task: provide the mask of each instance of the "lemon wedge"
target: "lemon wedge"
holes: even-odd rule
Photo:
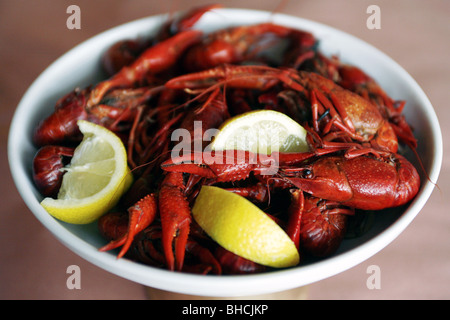
[[[298,123],[283,113],[271,110],[256,110],[242,114],[229,119],[223,123],[211,144],[211,150],[242,150],[265,154],[269,155],[273,152],[305,152],[309,150],[306,140],[307,131]]]
[[[80,119],[77,123],[83,135],[83,140],[76,148],[70,163],[64,168],[66,172],[63,177],[62,184],[56,200],[48,197],[42,200],[41,205],[53,216],[62,221],[74,224],[87,224],[96,220],[116,205],[120,197],[131,185],[133,178],[127,163],[127,154],[124,146],[119,137],[109,130],[96,124]]]
[[[193,217],[208,235],[224,248],[240,256],[257,263],[276,268],[283,268],[298,265],[300,257],[295,245],[282,228],[251,202],[241,196],[214,186],[203,186],[196,200],[192,210]]]

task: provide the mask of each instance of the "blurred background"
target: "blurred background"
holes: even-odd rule
[[[0,168],[1,172],[0,191],[1,202],[0,221],[0,299],[148,299],[147,292],[142,285],[120,278],[89,263],[70,251],[40,224],[23,202],[12,181],[7,158],[7,140],[10,121],[22,96],[38,75],[59,56],[90,37],[118,25],[147,16],[180,10],[207,3],[212,1],[94,0],[58,0],[0,0]],[[297,0],[285,1],[263,0],[221,1],[225,7],[246,8],[280,12],[319,22],[341,30],[360,38],[384,52],[406,69],[424,90],[434,107],[439,119],[444,137],[450,135],[448,99],[450,72],[448,53],[450,49],[450,1],[444,0],[319,0]],[[307,299],[450,299],[450,216],[447,209],[450,183],[449,149],[444,144],[444,158],[438,185],[426,205],[417,217],[399,237],[379,253],[357,266],[330,278],[308,285]],[[68,30],[66,8],[73,3],[81,8],[81,29]],[[72,264],[81,268],[81,290],[69,290],[66,285],[67,269]],[[366,25],[369,14],[365,11],[373,3],[381,8],[381,29],[369,30]],[[369,275],[366,270],[372,265],[380,266],[382,288],[370,290],[366,284]]]

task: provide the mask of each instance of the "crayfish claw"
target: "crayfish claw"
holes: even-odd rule
[[[183,266],[186,245],[189,233],[191,220],[190,207],[185,195],[185,186],[183,180],[183,174],[176,172],[169,172],[166,176],[162,183],[159,196],[159,204],[162,228],[162,243],[166,259],[167,267],[171,270],[176,270],[181,271]]]
[[[167,265],[170,270],[176,270],[181,271],[183,267],[185,253],[187,240],[188,240],[190,219],[180,224],[173,224],[165,230],[164,226],[167,224],[163,223],[163,230],[162,241]]]
[[[157,204],[156,199],[154,194],[149,194],[140,200],[134,205],[128,209],[129,215],[128,229],[126,233],[121,237],[117,239],[112,241],[108,244],[98,250],[103,252],[118,248],[118,247],[122,246],[121,250],[116,258],[119,259],[124,256],[130,247],[136,235],[140,232],[146,228],[152,223],[155,218],[157,210]]]

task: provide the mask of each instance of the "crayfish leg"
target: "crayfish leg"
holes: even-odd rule
[[[289,207],[289,218],[287,226],[286,232],[291,239],[294,243],[298,251],[299,250],[300,244],[300,231],[301,225],[302,215],[304,208],[304,195],[302,190],[298,189],[291,189],[291,203]]]

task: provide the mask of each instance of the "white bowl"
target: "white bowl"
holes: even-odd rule
[[[438,178],[442,160],[442,139],[438,120],[431,104],[423,91],[410,75],[389,57],[370,45],[352,36],[327,26],[296,17],[260,11],[235,9],[220,9],[206,14],[195,27],[209,32],[230,25],[249,24],[269,21],[309,31],[321,40],[320,49],[327,55],[338,54],[341,60],[360,67],[375,78],[393,98],[407,100],[405,111],[407,120],[415,129],[415,134],[419,142],[418,151],[429,179],[421,172],[422,184],[417,197],[405,208],[376,215],[373,228],[362,237],[344,241],[337,253],[331,257],[294,268],[253,275],[225,276],[204,276],[168,271],[133,262],[126,259],[117,259],[114,253],[97,251],[106,242],[99,234],[95,223],[83,226],[66,224],[51,217],[39,204],[42,198],[34,186],[31,175],[32,160],[36,150],[32,143],[32,132],[38,122],[50,113],[57,99],[77,87],[82,87],[100,81],[101,74],[99,60],[106,48],[121,39],[151,35],[168,16],[164,15],[137,20],[106,31],[80,44],[62,56],[46,69],[29,88],[18,106],[10,128],[8,151],[10,167],[15,183],[24,201],[39,221],[65,245],[81,257],[102,268],[121,277],[155,288],[186,294],[208,296],[241,296],[271,293],[307,285],[342,272],[366,260],[381,250],[391,242],[404,230],[420,211],[428,199]],[[409,155],[409,159],[417,164],[413,155]]]

